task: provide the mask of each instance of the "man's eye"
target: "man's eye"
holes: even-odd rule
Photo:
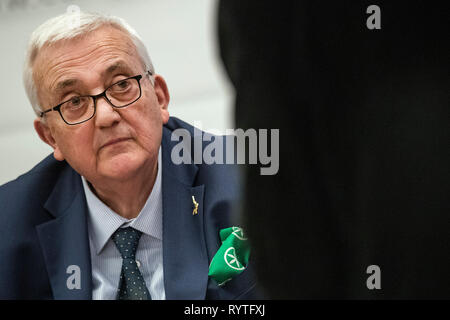
[[[88,97],[76,96],[74,96],[68,101],[64,104],[64,108],[68,110],[76,110],[82,108],[88,104]]]
[[[70,99],[70,104],[74,106],[76,106],[80,104],[81,102],[81,98],[77,96],[78,97],[74,97]]]
[[[130,85],[130,81],[128,80],[124,80],[122,81],[121,81],[115,85],[114,84],[114,89],[117,90],[122,90],[127,89]]]

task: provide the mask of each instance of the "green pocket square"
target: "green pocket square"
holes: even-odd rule
[[[236,226],[220,230],[220,237],[222,244],[213,258],[209,268],[209,276],[217,282],[219,286],[223,285],[234,277],[242,272],[247,266],[250,253],[250,247],[247,239],[244,234],[243,229]]]

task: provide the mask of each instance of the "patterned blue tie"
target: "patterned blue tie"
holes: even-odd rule
[[[142,234],[141,232],[136,230],[131,227],[120,228],[113,234],[112,238],[121,255],[123,260],[117,299],[120,300],[150,300],[151,298],[150,294],[146,286],[145,281],[136,263],[135,256],[139,241]]]

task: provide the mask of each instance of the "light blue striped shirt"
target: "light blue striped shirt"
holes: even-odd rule
[[[117,295],[122,264],[122,258],[110,236],[120,227],[132,227],[142,232],[136,255],[137,264],[145,280],[148,289],[153,300],[165,300],[163,273],[162,221],[162,206],[161,147],[158,157],[158,172],[153,188],[142,210],[136,218],[129,220],[120,216],[100,200],[91,190],[86,179],[82,177],[83,186],[87,201],[88,211],[88,224],[92,271],[92,299],[97,300],[114,300]]]

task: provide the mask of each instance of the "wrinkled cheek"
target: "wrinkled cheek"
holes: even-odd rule
[[[95,155],[92,151],[79,148],[74,148],[69,151],[70,155],[67,159],[70,165],[79,173],[83,175],[89,174],[89,172],[95,171],[97,164],[97,160]]]
[[[160,130],[155,128],[156,129],[149,130],[146,133],[139,136],[138,137],[140,147],[142,148],[148,153],[153,156],[153,155],[157,154],[159,148],[161,143],[162,129],[162,127],[160,132]]]
[[[74,170],[83,175],[92,170],[94,170],[96,161],[96,156],[93,148],[91,139],[80,139],[83,137],[80,135],[76,135],[74,132],[72,137],[77,137],[77,140],[70,140],[63,144],[63,147],[59,147],[65,159]]]

